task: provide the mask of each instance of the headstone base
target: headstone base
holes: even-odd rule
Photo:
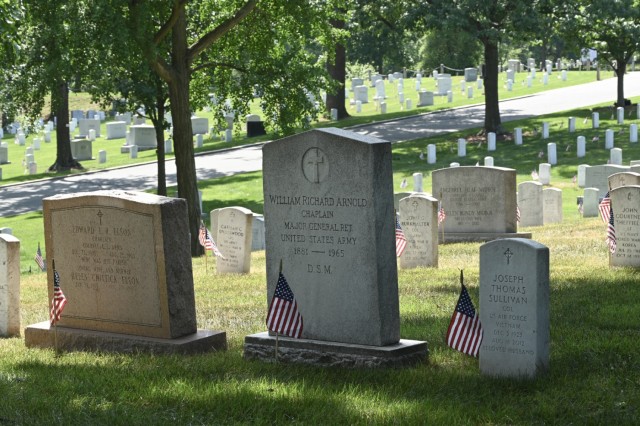
[[[503,238],[522,238],[531,239],[532,233],[522,232],[524,233],[445,233],[444,240],[441,231],[439,234],[439,244],[446,243],[469,242],[486,242]]]
[[[147,352],[161,354],[192,354],[223,350],[226,350],[226,332],[221,331],[199,330],[196,333],[173,339],[156,338],[82,329],[77,329],[58,326],[54,337],[54,330],[50,327],[49,321],[33,324],[25,328],[25,346],[29,348],[54,348],[54,338],[56,339],[58,348],[64,351],[92,351],[118,353],[128,353]]]
[[[304,339],[296,339],[278,336],[278,362],[305,364],[331,367],[335,366],[352,368],[367,367],[393,367],[413,365],[426,360],[428,353],[427,342],[401,339],[397,344],[382,346],[372,346]],[[269,362],[275,362],[275,354],[276,336],[265,332],[245,336],[244,353],[244,359],[256,359]]]

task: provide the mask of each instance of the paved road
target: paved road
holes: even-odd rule
[[[42,198],[61,193],[84,192],[105,189],[136,190],[148,190],[156,187],[156,163],[37,181],[15,185],[0,187],[0,218],[42,209]],[[500,102],[502,122],[572,109],[615,100],[616,79],[608,79],[603,81],[553,90],[522,98]],[[481,127],[484,120],[484,106],[476,106],[427,114],[353,128],[355,132],[371,135],[394,142],[410,140],[463,129]],[[262,157],[260,145],[196,156],[197,175],[199,179],[208,179],[244,172],[260,170]],[[625,97],[640,96],[640,72],[625,75]],[[167,185],[176,185],[175,163],[172,158],[166,162]]]

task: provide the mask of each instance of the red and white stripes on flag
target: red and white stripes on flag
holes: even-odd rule
[[[275,291],[269,309],[266,321],[267,326],[270,331],[296,338],[300,338],[303,328],[303,320],[298,308],[297,303],[291,290],[284,276],[280,273]]]
[[[207,250],[211,250],[215,256],[225,259],[225,258],[219,250],[209,231],[205,226],[202,221],[199,230],[199,241],[202,246]]]
[[[605,196],[599,205],[599,211],[601,218],[607,225],[606,232],[606,236],[605,241],[608,247],[611,254],[615,254],[617,247],[617,239],[615,229],[613,208],[611,204],[610,194],[608,191]]]
[[[516,217],[517,223],[520,223],[521,219],[521,213],[520,209],[518,205],[516,205]]]
[[[442,206],[442,202],[439,202],[438,215],[438,224],[440,224],[444,222],[446,218],[446,214],[444,209]]]
[[[456,350],[472,356],[477,357],[483,336],[482,326],[466,288],[462,283],[462,290],[447,331],[446,337],[447,345]]]
[[[59,275],[54,266],[53,274],[54,276],[54,289],[51,309],[50,314],[50,324],[53,325],[60,320],[62,312],[67,302],[67,300],[61,289],[60,284],[60,279]]]
[[[398,220],[397,215],[396,217],[395,233],[396,237],[396,256],[399,257],[403,254],[407,244],[407,240]]]

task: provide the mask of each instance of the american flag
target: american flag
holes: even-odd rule
[[[396,256],[399,257],[403,254],[407,244],[407,240],[403,231],[400,225],[398,218],[396,216],[395,236],[396,234]]]
[[[521,213],[520,209],[518,205],[516,205],[516,219],[518,223],[520,222],[521,218]]]
[[[35,262],[36,262],[42,271],[44,271],[46,269],[39,242],[38,245],[36,253],[34,257]]]
[[[440,224],[444,222],[446,218],[446,214],[441,202],[439,202],[438,217],[438,224]]]
[[[610,212],[611,208],[611,204],[610,195],[608,191],[605,196],[599,204],[598,208],[599,208],[600,217],[605,224],[609,223]]]
[[[447,345],[456,350],[472,356],[477,357],[483,336],[482,326],[479,319],[465,285],[461,284],[462,288],[460,296],[449,325],[446,336]]]
[[[207,250],[211,250],[215,256],[225,259],[225,258],[219,250],[216,244],[212,238],[210,233],[202,221],[199,230],[199,241],[202,246]]]
[[[572,179],[572,183],[575,185],[577,182],[577,177],[575,174]]]
[[[538,172],[534,169],[531,173],[531,176],[533,180],[538,180],[539,178]]]
[[[60,278],[58,273],[55,269],[55,264],[54,267],[53,271],[54,279],[54,290],[51,309],[50,314],[50,324],[53,325],[60,320],[62,312],[67,302],[67,300],[61,289],[60,284]]]
[[[400,188],[403,189],[407,187],[407,182],[406,178],[401,181]]]
[[[584,206],[583,199],[579,199],[578,204],[578,210],[581,216],[582,215],[583,215],[584,210]]]
[[[303,319],[298,310],[297,303],[291,290],[284,276],[280,272],[274,295],[271,301],[266,321],[267,326],[270,331],[296,338],[300,338],[303,328]]]

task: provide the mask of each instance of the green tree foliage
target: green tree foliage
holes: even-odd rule
[[[424,70],[428,71],[436,69],[439,70],[441,64],[453,69],[463,69],[467,67],[478,67],[482,54],[481,44],[476,38],[467,33],[447,28],[442,30],[434,31],[436,30],[429,31],[420,41],[419,47],[420,67]]]
[[[415,7],[411,13],[425,23],[427,27],[439,30],[447,30],[465,32],[478,40],[483,45],[483,56],[485,67],[484,79],[485,93],[485,119],[484,128],[486,132],[498,132],[502,130],[498,98],[498,83],[499,45],[507,36],[511,39],[520,39],[531,33],[535,29],[538,0],[498,0],[489,2],[484,0],[464,0],[460,1],[442,0],[428,0],[425,4]]]
[[[624,96],[624,75],[626,71],[627,64],[637,50],[640,37],[640,2],[636,0],[578,0],[564,4],[563,22],[576,40],[582,43],[584,47],[595,49],[598,53],[598,60],[608,63],[613,69],[617,77],[617,106],[624,106],[626,102]]]

